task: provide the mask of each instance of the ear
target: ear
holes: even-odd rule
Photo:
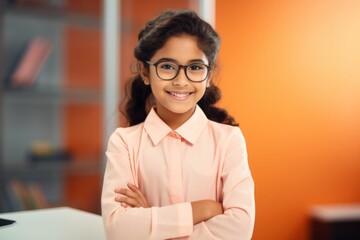
[[[209,73],[209,75],[206,81],[206,87],[210,87],[211,82],[213,77],[213,74],[211,70]]]
[[[143,62],[140,62],[139,60],[138,64],[139,72],[142,79],[145,85],[149,85],[150,83],[149,73],[148,69],[144,66]]]
[[[210,87],[212,79],[208,79],[206,85],[207,88]]]

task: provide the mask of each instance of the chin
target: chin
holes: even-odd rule
[[[192,107],[183,108],[185,107],[179,107],[175,108],[173,107],[169,109],[167,109],[175,114],[185,114],[195,110],[195,106],[190,106]]]

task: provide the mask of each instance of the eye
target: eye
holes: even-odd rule
[[[189,66],[188,69],[188,70],[193,71],[201,71],[205,69],[206,67],[205,65],[201,64],[193,64]]]
[[[159,64],[158,67],[163,70],[174,70],[178,67],[173,63],[169,62],[163,62]]]

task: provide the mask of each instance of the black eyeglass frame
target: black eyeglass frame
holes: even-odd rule
[[[174,62],[178,67],[178,68],[177,72],[173,78],[168,79],[164,79],[159,76],[158,71],[157,65],[164,62],[172,62],[170,61],[165,61],[161,60],[154,63],[150,61],[146,61],[147,64],[152,65],[155,67],[156,73],[159,78],[165,81],[170,81],[176,78],[178,75],[181,69],[183,68],[186,76],[188,80],[192,82],[199,83],[205,81],[208,77],[211,70],[211,67],[203,63],[193,63],[188,65],[184,65],[178,64]],[[196,64],[205,66],[208,70],[206,75],[204,79],[199,81],[195,81],[189,78],[187,72],[188,67],[189,67]]]

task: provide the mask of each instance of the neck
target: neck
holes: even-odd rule
[[[160,112],[156,109],[155,109],[158,115],[172,130],[176,130],[178,128],[184,123],[191,117],[195,110],[195,108],[194,108],[185,113],[176,113],[168,111],[167,111],[165,115],[164,113],[160,111]]]

